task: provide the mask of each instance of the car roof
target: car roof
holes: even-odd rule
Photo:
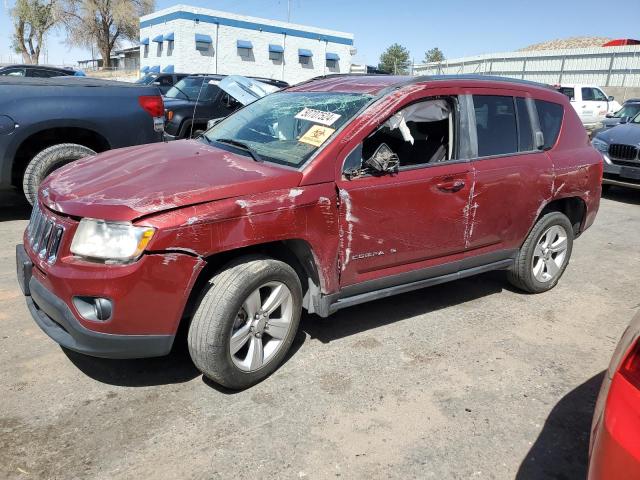
[[[6,65],[0,66],[0,69],[11,68],[38,68],[51,70],[69,72],[73,72],[75,69],[68,67],[59,67],[47,65],[37,64],[14,64],[10,65]]]
[[[347,74],[338,74],[315,78],[292,87],[287,91],[329,92],[356,93],[380,95],[391,89],[399,88],[407,85],[449,81],[464,82],[485,82],[509,88],[516,86],[531,88],[541,88],[547,90],[555,90],[552,86],[536,82],[511,78],[485,75],[444,75],[422,76],[401,76],[374,74],[369,75]]]

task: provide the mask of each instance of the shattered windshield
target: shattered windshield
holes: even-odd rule
[[[372,99],[370,95],[346,93],[324,92],[277,92],[260,99],[228,117],[207,131],[204,136],[207,142],[237,146],[242,145],[260,159],[296,167],[300,166],[342,126],[346,123],[365,105]]]

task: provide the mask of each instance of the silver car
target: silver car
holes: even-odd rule
[[[604,162],[604,170],[603,187],[610,185],[616,185],[633,188],[640,190],[640,113],[626,122],[600,132],[596,134],[592,141],[592,145],[602,154]]]

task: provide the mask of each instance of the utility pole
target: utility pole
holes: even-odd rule
[[[290,22],[291,20],[291,0],[287,0],[287,22]]]

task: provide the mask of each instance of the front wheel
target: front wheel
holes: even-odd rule
[[[555,286],[567,267],[571,255],[573,242],[573,231],[571,223],[565,215],[559,212],[550,212],[539,219],[525,241],[508,276],[510,282],[518,288],[530,293],[539,293],[549,290]]]
[[[205,376],[226,387],[234,389],[242,389],[258,383],[275,371],[284,359],[295,337],[300,320],[302,299],[301,284],[296,272],[286,263],[266,257],[250,256],[240,258],[223,269],[209,281],[194,315],[188,334],[188,344],[191,357],[195,365]]]

